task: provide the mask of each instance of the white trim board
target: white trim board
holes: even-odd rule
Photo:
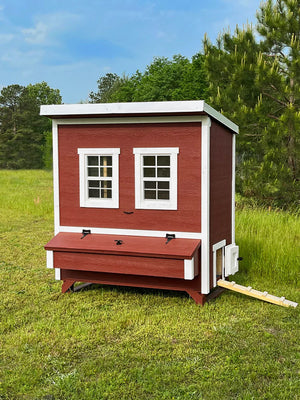
[[[55,268],[55,280],[61,280],[61,269],[59,268]]]
[[[99,118],[95,117],[75,118],[53,119],[58,125],[99,125],[103,124],[107,125],[116,124],[145,124],[166,123],[189,122],[202,122],[203,118],[207,117],[204,115],[197,115],[183,116],[172,115],[168,116],[160,116],[144,117],[140,116],[130,117],[107,117]]]
[[[160,113],[171,115],[182,113],[188,114],[191,113],[205,113],[229,128],[235,133],[238,133],[238,126],[223,115],[204,102],[203,100],[196,100],[194,101],[176,101],[154,102],[143,102],[121,103],[75,104],[53,105],[42,105],[40,111],[40,115],[47,116],[51,118],[59,117],[86,116],[107,116],[118,115],[122,116],[131,115],[147,115],[162,114]]]
[[[53,156],[53,187],[54,195],[53,193],[54,199],[54,229],[56,235],[59,231],[60,219],[60,215],[59,192],[59,169],[58,146],[58,127],[57,123],[53,120],[52,133]]]
[[[191,259],[184,259],[184,279],[187,280],[192,280],[195,278],[194,257]]]
[[[225,255],[225,251],[226,241],[225,239],[221,241],[217,243],[216,243],[212,246],[213,254],[213,287],[216,287],[217,283],[216,276],[216,251],[222,248],[224,248],[222,254],[223,259],[222,264],[222,276],[224,272],[223,270],[225,266],[225,261],[224,259]],[[223,276],[222,277],[223,279]]]
[[[232,137],[232,208],[231,212],[232,212],[231,240],[232,244],[236,243],[235,242],[235,174],[236,162],[235,158],[236,146],[236,138],[234,134]]]
[[[51,250],[46,250],[46,262],[47,268],[52,269],[53,269],[54,265],[53,259],[54,259],[53,255],[53,251]]]
[[[211,121],[209,117],[207,117],[202,121],[201,150],[201,230],[203,237],[201,244],[201,294],[208,294],[210,291],[210,260],[209,237],[210,207],[210,193],[209,195],[210,187],[210,133]]]
[[[42,105],[40,114],[46,116],[55,116],[88,115],[117,115],[136,114],[134,115],[143,114],[167,113],[190,112],[204,112],[204,100],[197,100],[195,101],[165,101],[143,102],[102,103],[90,104],[73,104],[51,105]]]

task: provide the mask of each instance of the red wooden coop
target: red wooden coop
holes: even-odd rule
[[[217,280],[235,273],[238,269],[238,247],[235,243],[234,197],[235,193],[235,134],[239,133],[236,125],[202,101],[181,101],[177,102],[159,102],[61,105],[41,106],[41,114],[53,120],[53,157],[55,236],[45,247],[47,251],[47,267],[55,269],[55,278],[63,281],[62,292],[66,291],[77,282],[84,282],[185,291],[198,303],[203,304],[207,295],[216,287]]]

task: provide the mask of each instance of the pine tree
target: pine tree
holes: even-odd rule
[[[245,196],[255,196],[264,204],[286,206],[297,203],[299,196],[299,160],[300,96],[299,88],[300,70],[300,56],[299,51],[300,29],[300,0],[277,0],[274,5],[272,0],[262,4],[257,14],[258,22],[257,29],[262,39],[258,43],[253,29],[250,25],[242,29],[237,28],[234,34],[225,33],[219,37],[216,45],[212,45],[206,37],[204,42],[207,68],[210,81],[210,102],[240,126],[240,134],[238,138],[238,190]]]
[[[269,0],[262,4],[257,14],[258,23],[257,29],[263,39],[261,43],[262,52],[259,56],[257,66],[257,83],[261,90],[263,101],[257,105],[258,112],[266,112],[270,121],[263,134],[263,142],[266,149],[263,162],[261,166],[261,174],[268,177],[269,192],[282,204],[299,200],[300,194],[299,187],[300,171],[299,161],[300,149],[299,144],[300,130],[300,0],[277,0],[275,4]],[[262,189],[262,181],[258,179]]]

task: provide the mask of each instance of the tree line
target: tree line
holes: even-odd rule
[[[41,82],[34,85],[30,84],[26,87],[16,84],[5,87],[1,90],[0,97],[0,168],[13,169],[31,169],[50,168],[52,163],[51,156],[51,121],[44,117],[39,117],[40,105],[45,104],[60,104],[62,100],[59,90],[50,88],[46,82]]]
[[[93,103],[147,101],[190,100],[202,99],[240,126],[240,132],[237,139],[237,190],[243,197],[253,199],[262,204],[282,207],[297,206],[300,194],[299,179],[300,94],[300,0],[268,0],[262,3],[257,13],[257,23],[254,27],[249,24],[242,28],[237,27],[233,34],[224,31],[213,44],[206,35],[203,41],[203,51],[196,54],[190,59],[181,55],[174,55],[172,59],[158,56],[143,72],[139,71],[131,75],[119,75],[111,73],[101,76],[97,82],[97,91],[89,93],[88,102]],[[37,116],[39,104],[60,104],[61,98],[58,90],[51,89],[44,83],[23,88],[17,85],[2,89],[0,97],[0,168],[41,168],[49,162],[50,125],[46,119]]]

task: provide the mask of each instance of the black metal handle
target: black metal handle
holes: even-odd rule
[[[166,234],[166,240],[167,238],[166,244],[167,244],[173,239],[175,239],[175,234]]]
[[[83,239],[89,234],[91,234],[91,230],[87,230],[83,229],[82,232],[83,236],[80,238]]]
[[[121,240],[115,240],[117,246],[118,245],[122,245],[123,241]]]
[[[124,214],[129,215],[135,213],[132,211],[123,211]]]

